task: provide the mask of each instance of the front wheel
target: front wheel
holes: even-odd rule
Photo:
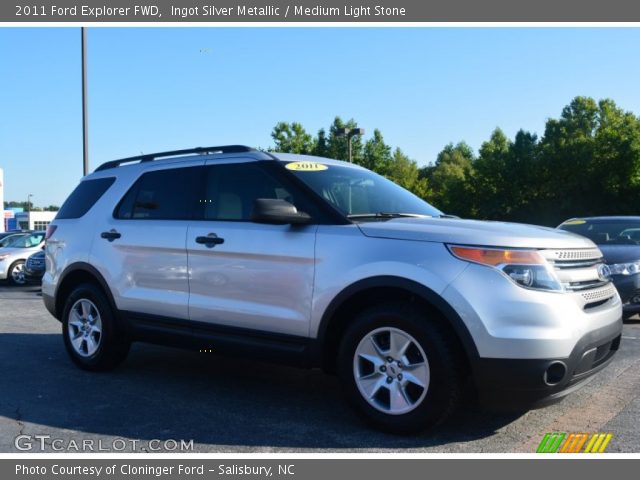
[[[9,268],[7,277],[10,285],[21,286],[26,284],[26,280],[24,272],[25,260],[18,260],[12,264]]]
[[[73,362],[82,369],[97,371],[108,370],[114,368],[126,358],[130,344],[123,333],[118,328],[117,320],[104,293],[93,284],[84,284],[75,288],[67,299],[63,313],[62,332],[66,349]]]
[[[437,319],[430,319],[416,308],[398,304],[385,304],[370,308],[359,315],[347,329],[339,350],[338,373],[348,400],[376,427],[392,433],[415,433],[442,422],[455,408],[459,400],[462,380],[462,359],[454,337]]]

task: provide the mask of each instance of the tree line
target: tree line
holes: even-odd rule
[[[55,205],[51,205],[44,207],[40,207],[34,206],[33,202],[19,201],[4,201],[4,209],[13,208],[21,208],[25,211],[59,211],[59,206]]]
[[[382,133],[376,128],[368,140],[355,136],[352,141],[352,160],[398,183],[446,213],[468,218],[511,221],[553,226],[570,217],[594,215],[630,215],[638,213],[636,203],[640,194],[640,118],[620,108],[610,98],[598,101],[587,97],[576,97],[562,111],[560,117],[547,119],[542,137],[524,130],[518,131],[513,139],[508,138],[500,128],[496,128],[476,153],[464,142],[447,144],[433,161],[421,168],[399,148],[393,148],[385,143]],[[275,151],[315,155],[347,160],[347,139],[337,134],[339,128],[359,126],[353,119],[345,122],[337,116],[328,130],[322,129],[314,137],[299,123],[279,122],[271,132]]]

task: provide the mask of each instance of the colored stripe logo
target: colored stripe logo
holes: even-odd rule
[[[604,453],[605,450],[613,436],[611,433],[574,433],[554,432],[545,434],[535,453]]]

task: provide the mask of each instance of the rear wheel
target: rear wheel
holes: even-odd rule
[[[18,260],[12,264],[9,268],[7,277],[9,284],[17,286],[24,285],[26,284],[26,279],[24,274],[24,270],[25,260]]]
[[[415,308],[399,304],[385,304],[370,308],[359,315],[347,329],[339,351],[338,373],[349,401],[377,428],[394,433],[415,433],[440,423],[454,410],[459,401],[462,378],[462,358],[452,334],[435,319],[431,320]]]
[[[129,348],[129,343],[123,333],[119,330],[116,318],[103,291],[91,284],[82,284],[74,289],[67,299],[63,314],[62,331],[66,349],[74,363],[81,368],[96,371],[112,369],[121,363],[126,358]]]

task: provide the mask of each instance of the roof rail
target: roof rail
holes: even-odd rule
[[[169,151],[149,154],[145,154],[111,161],[101,164],[95,171],[99,171],[117,167],[125,163],[140,162],[147,162],[166,157],[173,157],[182,155],[199,154],[205,155],[208,154],[218,154],[237,153],[254,151],[256,150],[248,146],[236,145],[229,145],[225,146],[200,147],[189,149]]]

